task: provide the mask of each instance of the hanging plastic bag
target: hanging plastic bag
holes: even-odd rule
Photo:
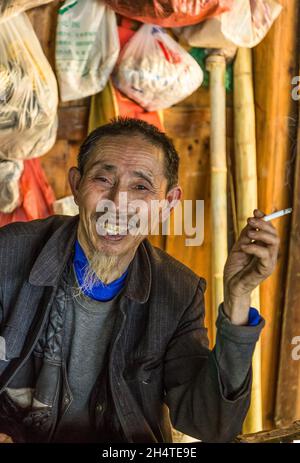
[[[126,45],[122,51],[113,79],[117,88],[149,111],[154,111],[167,108],[179,102],[191,94],[201,85],[203,78],[203,73],[197,62],[174,40],[160,27],[151,25],[143,25]]]
[[[40,163],[40,159],[31,159],[24,162],[24,170],[19,181],[19,206],[10,213],[0,213],[0,227],[12,222],[21,221],[27,221],[45,218],[53,214],[53,205],[55,198],[53,191],[48,182]]]
[[[53,204],[53,208],[54,214],[59,215],[65,215],[74,216],[78,214],[79,214],[79,208],[77,204],[75,203],[73,195],[70,195],[55,201]]]
[[[75,1],[67,0],[59,10],[58,26],[56,36],[56,69],[59,83],[61,100],[66,101],[78,99],[98,93],[104,88],[118,58],[120,47],[115,13],[98,0],[81,0]]]
[[[54,0],[0,0],[0,22],[4,21],[11,17],[19,14],[20,13],[30,9],[36,7],[49,3]]]
[[[25,13],[21,14],[2,23],[0,29],[0,157],[10,159],[26,159],[43,155],[52,148],[56,140],[57,124],[57,114],[58,96],[56,78],[43,52],[30,22]]]
[[[143,120],[157,127],[162,131],[164,130],[163,123],[163,111],[153,111],[151,112],[147,111],[131,99],[127,97],[117,89],[116,89],[112,83],[112,79],[109,79],[105,88],[99,93],[91,97],[88,130],[89,133],[98,127],[107,123],[112,119],[120,116],[134,118]],[[126,44],[134,35],[137,22],[126,18],[120,18],[120,22],[118,25],[118,29],[121,51]]]
[[[188,45],[192,47],[205,48],[223,48],[232,47],[233,43],[224,36],[221,29],[221,22],[220,17],[209,19],[201,23],[196,25],[173,29],[176,36],[185,41]]]
[[[20,201],[19,188],[19,180],[23,171],[23,161],[4,160],[0,160],[0,212],[10,213],[17,207]]]
[[[282,10],[282,6],[275,0],[235,0],[231,11],[223,14],[221,17],[221,29],[224,36],[238,46],[243,47],[252,48],[261,42]]]
[[[281,5],[272,0],[235,0],[234,4],[231,11],[223,14],[216,18],[212,18],[196,25],[179,28],[174,29],[174,33],[192,47],[207,48],[219,48],[223,49],[232,47],[232,45],[251,48],[257,45],[263,39],[282,9]]]
[[[125,16],[147,23],[152,23],[166,27],[177,27],[194,24],[198,23],[210,17],[218,15],[225,11],[228,11],[232,7],[233,0],[137,0],[133,1],[123,0],[105,0],[105,3],[112,8],[118,13]]]

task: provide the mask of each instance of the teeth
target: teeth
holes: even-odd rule
[[[106,222],[105,227],[105,228],[109,234],[122,234],[127,233],[127,228],[123,227],[115,226],[117,225],[107,224]]]

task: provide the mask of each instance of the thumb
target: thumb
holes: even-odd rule
[[[265,213],[258,209],[254,209],[253,213],[254,215],[254,217],[259,218],[261,218],[265,216]]]

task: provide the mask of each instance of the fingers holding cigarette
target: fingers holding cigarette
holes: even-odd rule
[[[257,209],[254,210],[254,217],[249,217],[247,222],[251,227],[255,228],[255,231],[258,232],[261,230],[271,233],[277,237],[277,232],[274,226],[272,225],[271,220],[281,217],[292,212],[292,208],[288,208],[273,213],[266,216],[261,210]],[[248,236],[252,235],[254,239],[254,233],[251,232]],[[259,239],[259,235],[257,235],[255,239]]]
[[[267,269],[273,268],[278,257],[280,241],[277,231],[270,221],[270,216],[274,218],[274,214],[267,216],[260,210],[256,209],[254,212],[254,217],[249,217],[247,221],[247,227],[245,227],[245,234],[241,243],[241,248],[246,254],[256,256],[260,261],[262,268]],[[278,211],[275,218],[284,215],[284,211]]]
[[[264,221],[263,218],[253,217],[247,218],[247,222],[251,230],[259,231],[261,230],[274,235],[278,235],[276,229],[271,222],[267,221]]]
[[[278,246],[279,242],[279,238],[277,234],[272,231],[268,230],[254,229],[250,229],[247,234],[249,238],[251,241],[249,242],[258,242],[258,241],[264,245]]]
[[[253,217],[248,217],[247,224],[241,232],[239,237],[232,249],[225,265],[224,276],[225,287],[229,288],[227,294],[231,291],[237,296],[239,292],[244,296],[248,291],[250,295],[254,288],[271,275],[275,268],[279,253],[280,240],[277,231],[270,220],[290,212],[280,211],[275,215],[266,216],[263,211],[255,209],[253,213]]]
[[[251,243],[247,245],[241,245],[242,249],[245,253],[250,255],[255,256],[260,259],[260,262],[262,266],[266,269],[267,269],[271,268],[270,263],[270,253],[267,247],[265,247],[256,243]]]

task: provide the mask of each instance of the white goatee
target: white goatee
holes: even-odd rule
[[[114,255],[110,256],[103,254],[104,253],[93,252],[92,256],[89,260],[87,265],[84,271],[83,281],[79,288],[80,292],[86,291],[90,292],[98,281],[100,279],[104,286],[121,276],[118,266],[119,257]]]

